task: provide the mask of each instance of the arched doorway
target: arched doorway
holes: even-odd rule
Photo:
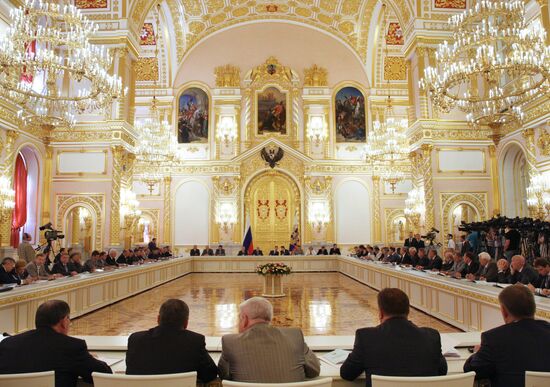
[[[88,258],[88,254],[95,249],[95,244],[96,214],[92,207],[81,204],[73,207],[65,214],[64,224],[65,238],[62,244],[67,247],[73,247],[84,254],[83,258]]]
[[[255,247],[260,247],[266,253],[275,245],[288,247],[295,224],[300,228],[300,192],[294,181],[288,175],[275,171],[270,171],[254,177],[246,188],[245,197],[245,216],[249,215]]]
[[[502,215],[510,217],[525,217],[529,214],[526,200],[527,198],[527,191],[526,189],[529,184],[529,179],[528,166],[524,151],[518,144],[511,143],[503,150],[499,165],[500,169],[502,209]]]

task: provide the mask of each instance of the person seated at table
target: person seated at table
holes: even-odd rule
[[[379,292],[377,298],[380,323],[377,327],[361,328],[356,331],[354,347],[340,368],[340,376],[346,380],[353,381],[365,371],[366,377],[366,387],[371,386],[371,375],[398,376],[432,376],[445,375],[447,371],[447,363],[441,352],[441,341],[439,332],[433,328],[418,327],[407,319],[410,309],[408,296],[398,288],[385,288]]]
[[[26,271],[28,274],[28,276],[34,280],[50,280],[56,278],[56,276],[47,273],[45,266],[46,256],[42,253],[38,253],[40,254],[36,254],[35,259],[26,266]]]
[[[105,259],[105,266],[107,266],[118,267],[119,265],[117,262],[117,252],[115,249],[111,249],[109,252],[108,256]]]
[[[462,255],[458,252],[457,252],[453,254],[453,264],[450,269],[449,271],[442,273],[453,277],[455,277],[457,273],[461,273],[464,268],[466,264],[465,263]]]
[[[190,256],[200,256],[200,251],[197,246],[198,245],[194,245],[192,249],[190,251]]]
[[[529,289],[535,294],[540,295],[546,296],[550,296],[550,262],[543,258],[539,258],[534,261],[534,267],[537,271],[539,275],[538,281],[534,284],[528,284]]]
[[[63,254],[67,253],[67,249],[63,247],[61,247],[58,253],[58,254],[55,255],[54,259],[54,263],[58,262],[62,254]]]
[[[254,249],[252,255],[255,256],[263,256],[263,251],[258,247]]]
[[[328,255],[328,251],[325,246],[321,246],[321,248],[317,251],[317,255]]]
[[[304,252],[301,245],[300,244],[296,244],[293,249],[291,253],[293,255],[304,255]]]
[[[277,246],[274,246],[273,251],[272,249],[269,253],[269,256],[277,256],[279,255],[279,251]]]
[[[118,257],[116,261],[117,264],[122,265],[131,265],[132,263],[131,255],[130,250],[126,249],[124,249],[120,255]]]
[[[128,347],[126,355],[126,374],[133,375],[150,375],[179,373],[196,371],[199,382],[208,383],[217,377],[217,369],[216,365],[206,350],[205,337],[187,329],[189,318],[189,306],[180,299],[169,299],[161,305],[157,319],[158,326],[145,331],[135,332],[128,337]]]
[[[478,271],[474,274],[469,274],[465,277],[470,280],[478,280],[490,282],[496,282],[497,278],[498,269],[496,263],[492,260],[490,255],[486,252],[481,252],[483,253],[478,254],[479,262],[479,267]]]
[[[213,256],[214,254],[213,250],[207,245],[203,250],[201,255],[204,256]]]
[[[316,255],[316,253],[313,247],[314,246],[309,246],[306,253],[307,256],[311,256]]]
[[[154,261],[156,261],[162,258],[160,252],[159,248],[155,248],[148,254],[147,259]],[[214,254],[209,254],[212,255]],[[211,252],[211,249],[210,250]]]
[[[69,258],[69,271],[71,272],[82,273],[84,270],[84,268],[81,261],[81,253],[79,252],[73,252]]]
[[[31,330],[6,338],[0,342],[0,374],[27,373],[34,372],[55,371],[55,387],[75,387],[77,383],[77,378],[81,377],[86,383],[92,383],[91,372],[112,373],[111,368],[104,362],[96,359],[88,352],[86,342],[69,336],[70,320],[70,308],[66,302],[58,300],[51,300],[45,302],[38,307],[35,317],[36,329]]]
[[[497,277],[497,283],[509,283],[509,279],[511,274],[508,261],[504,258],[497,260],[497,270],[498,268]]]
[[[71,272],[69,269],[69,260],[70,258],[68,254],[62,254],[59,261],[55,263],[52,269],[52,274],[56,275],[65,276],[72,276],[78,274],[76,271]]]
[[[248,254],[248,253],[245,246],[242,246],[240,251],[239,251],[237,255],[240,256],[247,256]]]
[[[313,378],[318,376],[320,372],[320,363],[318,359],[305,342],[301,329],[293,327],[275,327],[271,325],[273,314],[273,307],[267,299],[260,297],[252,297],[239,305],[239,315],[238,334],[230,334],[222,336],[222,351],[218,366],[220,377],[224,379],[253,383],[284,383],[304,381],[305,378]]]
[[[429,259],[426,254],[426,252],[424,248],[420,248],[418,249],[417,258],[417,262],[412,265],[418,269],[424,269],[430,264]]]
[[[440,272],[448,272],[452,267],[454,263],[453,256],[454,258],[454,256],[453,252],[449,251],[446,251],[444,255],[444,259],[442,263],[442,266]]]
[[[511,260],[510,266],[511,270],[511,274],[509,278],[509,283],[514,284],[518,282],[525,285],[532,284],[530,285],[535,285],[537,281],[539,276],[537,272],[534,268],[527,264],[525,258],[520,255],[514,255]]]
[[[285,246],[280,246],[279,252],[280,254],[278,255],[284,255],[288,256],[291,255],[289,250],[284,247]]]
[[[468,275],[470,274],[474,274],[478,271],[479,267],[479,263],[475,261],[475,256],[473,252],[469,251],[464,254],[463,259],[465,264],[464,267],[461,272],[459,272],[455,273],[455,278],[464,278]]]
[[[337,244],[333,244],[329,252],[329,255],[341,255],[341,253],[339,247],[338,248]]]
[[[428,252],[428,257],[429,261],[428,265],[423,268],[426,270],[435,271],[439,271],[441,270],[443,261],[442,260],[437,253],[438,252],[434,249],[430,249]]]
[[[476,371],[476,379],[490,379],[491,387],[525,387],[525,371],[550,372],[550,322],[535,319],[536,305],[532,292],[525,286],[518,284],[503,289],[498,296],[501,314],[505,324],[482,333],[480,345],[475,347],[475,353],[464,363],[464,372]]]
[[[222,245],[219,245],[215,252],[215,256],[224,256],[226,255],[225,250]]]
[[[166,258],[174,256],[171,250],[170,246],[165,246],[163,249],[161,256]],[[223,250],[225,256],[225,249],[224,251]]]
[[[103,269],[104,265],[105,265],[104,261],[100,259],[100,252],[96,250],[94,250],[91,254],[90,259],[89,259],[84,263],[83,267],[83,271],[86,271],[91,273],[98,269]]]
[[[26,269],[27,262],[23,260],[17,260],[15,264],[15,271],[20,278],[26,281],[22,281],[22,285],[25,284],[31,283],[33,282],[32,278],[29,277],[27,272]]]
[[[27,280],[22,278],[16,269],[16,262],[13,258],[9,257],[5,257],[2,261],[0,268],[0,285],[12,284],[16,284],[21,285],[25,284],[32,283],[32,279]],[[24,268],[26,265],[26,261],[21,260],[22,263]]]

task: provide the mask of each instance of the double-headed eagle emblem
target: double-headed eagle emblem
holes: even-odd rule
[[[277,146],[269,146],[271,147],[266,147],[262,148],[261,152],[261,156],[264,161],[272,168],[273,168],[278,165],[278,162],[283,158],[284,154],[284,153],[283,149]]]

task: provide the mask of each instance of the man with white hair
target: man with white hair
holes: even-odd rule
[[[511,274],[509,279],[509,283],[514,284],[519,282],[525,285],[531,284],[533,285],[537,283],[538,277],[538,273],[534,268],[527,264],[525,258],[520,255],[516,255],[512,257],[510,266],[511,270]]]
[[[281,328],[275,327],[270,324],[273,314],[273,307],[269,301],[261,297],[253,297],[242,303],[239,307],[239,333],[222,336],[222,351],[218,366],[220,378],[242,382],[257,383],[284,383],[304,381],[305,378],[313,378],[318,376],[320,372],[320,364],[318,359],[305,343],[302,331],[298,328]]]
[[[478,255],[480,267],[475,274],[469,274],[465,277],[470,280],[480,280],[490,282],[497,282],[497,277],[498,269],[496,264],[497,263],[491,260],[491,256],[487,252],[483,252]]]

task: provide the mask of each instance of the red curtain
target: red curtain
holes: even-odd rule
[[[19,236],[21,227],[25,226],[27,215],[27,170],[21,154],[18,154],[16,161],[14,179],[15,201],[15,206],[12,219],[11,241],[11,245],[16,248],[19,244]]]

